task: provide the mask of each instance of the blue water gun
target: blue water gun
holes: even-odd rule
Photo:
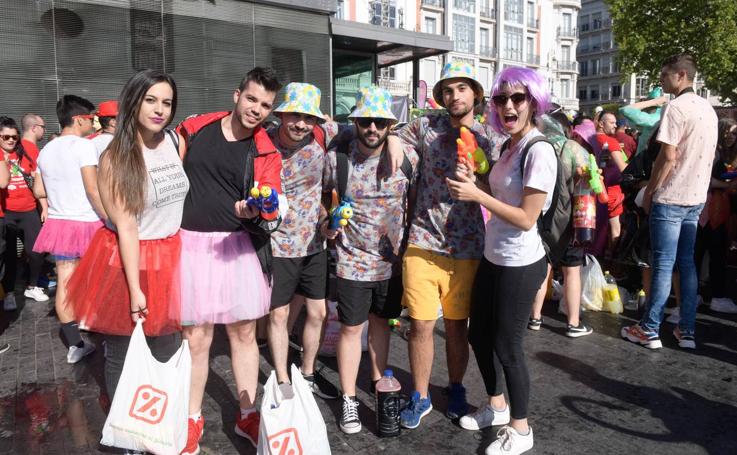
[[[353,217],[353,200],[349,197],[343,197],[338,205],[336,205],[337,196],[334,192],[333,197],[333,208],[330,214],[330,221],[328,226],[330,230],[336,230],[340,227],[346,226],[348,224],[348,220]]]
[[[277,190],[268,186],[262,186],[262,188],[254,187],[249,190],[249,196],[246,201],[247,205],[258,209],[262,218],[268,221],[275,220],[278,216],[278,194]]]

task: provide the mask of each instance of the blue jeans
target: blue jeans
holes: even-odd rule
[[[649,219],[652,256],[652,275],[651,290],[643,317],[639,324],[645,329],[657,333],[663,318],[665,305],[670,293],[674,265],[677,264],[680,276],[680,317],[679,328],[683,335],[694,335],[696,310],[698,281],[694,257],[694,251],[698,220],[704,204],[692,206],[681,206],[653,203]]]

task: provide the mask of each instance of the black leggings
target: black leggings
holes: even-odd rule
[[[488,395],[497,396],[503,394],[503,384],[505,377],[509,397],[511,417],[515,419],[523,419],[527,418],[530,384],[523,347],[523,340],[533,300],[547,273],[547,262],[544,258],[530,265],[517,267],[495,265],[485,259],[481,261],[474,284],[470,315],[469,340],[474,352]]]
[[[41,228],[40,216],[36,210],[26,212],[5,211],[5,219],[5,268],[6,266],[5,275],[2,280],[2,285],[7,292],[11,292],[15,289],[15,285],[17,270],[17,238],[22,235],[23,242],[29,265],[29,280],[28,284],[32,286],[38,286],[38,281],[44,261],[42,254],[33,252],[33,248]]]

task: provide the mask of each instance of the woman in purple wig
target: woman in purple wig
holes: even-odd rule
[[[498,75],[492,88],[492,96],[486,110],[487,121],[497,132],[511,136],[505,144],[500,158],[489,173],[488,186],[476,183],[472,172],[459,162],[455,180],[448,179],[447,183],[453,199],[478,202],[492,214],[486,228],[484,257],[479,267],[474,286],[470,319],[469,336],[485,385],[488,395],[477,411],[460,419],[462,428],[474,430],[494,425],[504,425],[497,438],[486,450],[487,454],[522,454],[533,447],[533,434],[527,420],[530,383],[523,347],[523,340],[532,302],[546,275],[547,269],[546,252],[537,228],[538,217],[550,207],[557,174],[557,159],[553,147],[535,127],[537,117],[545,113],[550,105],[550,96],[545,79],[534,70],[509,66]],[[505,381],[509,395],[509,407],[503,393]],[[521,162],[525,150],[527,159]]]

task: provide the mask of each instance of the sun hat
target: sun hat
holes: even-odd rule
[[[276,113],[298,113],[310,115],[316,117],[321,121],[325,121],[323,113],[320,110],[321,90],[315,86],[307,83],[294,82],[288,84],[285,89],[284,100],[274,111]]]
[[[392,97],[388,90],[373,85],[365,87],[362,87],[359,91],[356,98],[356,109],[348,115],[348,118],[378,118],[389,119],[394,121],[398,121],[391,109],[392,105]]]
[[[433,97],[439,105],[445,107],[442,95],[442,81],[455,78],[464,78],[469,80],[477,98],[483,98],[484,90],[481,84],[476,80],[474,67],[470,63],[460,60],[453,60],[452,62],[446,63],[442,70],[440,79],[436,83],[433,88]]]

